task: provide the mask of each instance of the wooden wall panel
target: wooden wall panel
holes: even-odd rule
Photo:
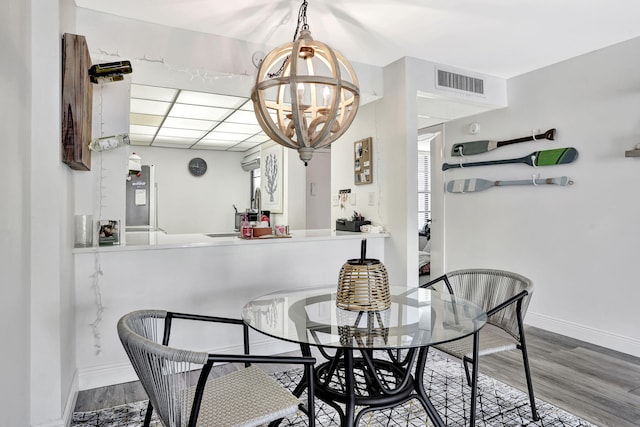
[[[63,35],[62,88],[62,161],[74,170],[91,170],[91,153],[88,147],[91,137],[92,109],[92,85],[90,81],[88,71],[91,65],[91,60],[85,36],[66,33]]]

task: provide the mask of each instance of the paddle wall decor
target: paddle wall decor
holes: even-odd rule
[[[463,168],[479,166],[504,164],[523,163],[532,166],[547,166],[571,163],[577,159],[578,155],[578,151],[571,147],[548,150],[543,150],[534,152],[526,156],[519,158],[474,162],[458,163],[443,163],[442,168],[443,171],[454,168]]]
[[[459,143],[452,145],[451,155],[455,157],[474,155],[484,153],[507,145],[524,142],[542,140],[555,140],[556,129],[554,128],[537,135],[533,134],[529,136],[525,137],[502,141],[490,140],[482,140]]]
[[[527,180],[498,180],[494,181],[477,178],[451,180],[446,183],[446,191],[450,193],[470,193],[482,191],[493,187],[523,185],[534,185],[532,186],[551,185],[566,186],[573,185],[574,182],[566,176],[560,176],[562,177],[548,178],[534,178]]]

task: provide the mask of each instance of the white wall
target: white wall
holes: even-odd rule
[[[414,264],[412,271],[417,271],[417,241],[417,232],[413,237],[407,235],[409,210],[417,217],[417,197],[407,198],[407,194],[417,194],[417,165],[413,162],[413,180],[408,180],[407,155],[409,134],[413,132],[413,148],[417,153],[417,125],[415,115],[413,121],[408,119],[405,69],[404,59],[385,67],[384,71],[385,95],[381,100],[361,106],[355,119],[351,126],[340,139],[332,144],[332,195],[335,197],[341,189],[351,189],[352,199],[344,206],[332,206],[332,226],[335,227],[335,220],[339,218],[351,218],[354,211],[361,213],[375,225],[382,225],[391,236],[385,248],[385,261],[391,283],[400,284],[407,283],[407,264]],[[372,150],[373,176],[371,184],[354,185],[354,142],[368,137],[372,137]],[[414,239],[412,255],[408,258],[407,247],[407,239]],[[369,193],[373,193],[373,206],[369,205]],[[415,91],[410,97],[415,105]],[[414,217],[412,224],[417,223]],[[408,188],[411,184],[414,189]]]
[[[158,226],[167,232],[173,234],[215,232],[233,232],[235,224],[235,213],[231,205],[235,204],[239,211],[250,207],[250,173],[242,170],[240,163],[245,154],[238,152],[227,152],[208,150],[193,150],[147,147],[130,147],[130,149],[142,157],[143,164],[155,165],[156,180],[158,187]],[[207,172],[199,177],[192,176],[188,169],[188,162],[195,157],[203,158],[208,164]]]
[[[317,150],[313,156],[312,161],[308,162],[306,169],[306,229],[332,229],[331,218],[331,156],[330,151],[326,150]]]
[[[412,58],[404,58],[384,67],[384,97],[378,101],[362,106],[350,129],[332,147],[332,195],[337,195],[340,189],[350,189],[355,196],[355,205],[348,204],[345,209],[332,206],[332,222],[341,217],[350,217],[354,210],[361,212],[375,224],[381,225],[392,235],[384,253],[391,282],[398,283],[417,284],[418,259],[417,255],[418,241],[416,229],[417,217],[417,149],[418,111],[416,98],[418,93],[427,94],[489,108],[503,107],[506,103],[506,84],[504,80],[489,76],[472,74],[485,80],[487,91],[486,97],[481,98],[464,96],[454,92],[437,89],[435,85],[434,72],[437,64]],[[373,184],[353,185],[353,142],[371,136],[373,140]],[[434,222],[441,222],[441,218],[434,218]],[[373,205],[368,204],[371,196]],[[438,252],[442,248],[433,248]]]
[[[5,350],[0,353],[0,417],[0,426],[25,426],[29,424],[29,405],[30,381],[30,362],[29,257],[30,246],[29,227],[29,201],[31,145],[30,123],[31,119],[31,51],[30,38],[31,28],[30,3],[22,0],[8,0],[0,6],[0,56],[4,65],[0,70],[0,91],[3,95],[3,100],[0,104],[0,132],[3,136],[3,142],[0,146],[0,197],[2,205],[0,212],[0,264],[3,274],[2,285],[0,289],[0,342],[10,344],[10,350]]]
[[[524,165],[507,165],[446,171],[445,178],[528,179],[535,173],[545,178],[566,175],[576,181],[572,187],[505,187],[472,194],[447,194],[445,200],[446,232],[446,270],[471,267],[491,267],[516,271],[533,279],[536,288],[526,320],[530,324],[639,356],[640,352],[640,331],[638,327],[637,302],[640,297],[637,276],[638,231],[640,174],[640,159],[624,158],[624,151],[632,148],[640,139],[640,38],[639,38],[511,79],[508,83],[509,107],[447,124],[445,153],[449,153],[452,143],[476,139],[506,139],[527,135],[534,129],[558,128],[556,141],[523,143],[502,148],[489,154],[475,156],[468,161],[520,157],[536,150],[572,146],[579,150],[579,158],[572,164],[534,169]],[[471,120],[480,123],[481,133],[472,136],[465,132]]]

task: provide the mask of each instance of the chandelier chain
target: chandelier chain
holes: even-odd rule
[[[307,8],[308,4],[307,0],[303,0],[303,2],[299,10],[297,24],[294,34],[293,39],[294,43],[298,36],[302,22],[302,30],[308,30],[309,28],[307,21]],[[267,76],[270,78],[280,77],[290,57],[291,56],[287,56],[283,61],[280,68],[276,72],[272,73],[268,73]]]

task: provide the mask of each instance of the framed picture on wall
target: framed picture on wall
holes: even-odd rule
[[[261,193],[261,206],[263,210],[268,210],[272,213],[282,213],[283,207],[283,146],[274,143],[262,147],[260,164],[261,174],[260,183]]]
[[[372,156],[372,138],[370,137],[354,142],[354,182],[356,185],[372,183],[372,173],[373,169]]]

